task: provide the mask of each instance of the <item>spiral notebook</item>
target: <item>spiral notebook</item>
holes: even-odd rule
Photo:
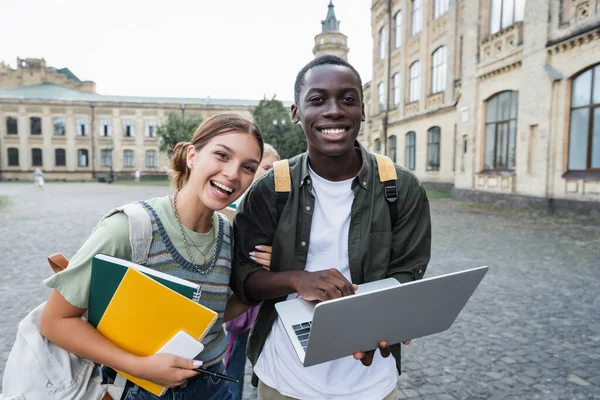
[[[197,284],[175,277],[155,271],[128,261],[104,255],[96,255],[92,262],[92,273],[90,289],[88,321],[105,337],[128,352],[143,357],[155,354],[181,330],[198,340],[202,340],[217,319],[217,313],[199,304],[200,288]],[[164,391],[163,387],[118,371],[124,377],[156,395],[160,395]]]

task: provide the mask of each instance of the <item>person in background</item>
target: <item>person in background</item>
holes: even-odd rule
[[[44,175],[40,167],[34,169],[33,176],[34,186],[36,186],[43,190],[44,186]]]
[[[226,323],[226,328],[228,332],[228,346],[225,361],[225,365],[229,376],[239,380],[239,383],[230,382],[230,391],[232,392],[234,400],[241,400],[243,390],[246,360],[246,349],[249,332],[261,305],[256,305],[251,308],[239,316]],[[273,162],[280,160],[280,156],[272,145],[265,144],[263,158],[258,168],[254,178],[255,181],[273,168]],[[270,246],[261,246],[257,249],[263,252],[258,252],[252,257],[265,258],[265,263],[270,262]],[[235,202],[238,204],[242,197]]]
[[[140,182],[141,173],[140,170],[136,170],[134,173],[134,181],[136,182]]]

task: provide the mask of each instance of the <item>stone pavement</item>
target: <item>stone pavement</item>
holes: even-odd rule
[[[427,275],[431,276],[487,264],[492,268],[451,329],[435,336],[420,339],[403,348],[403,373],[398,383],[400,399],[591,399],[600,397],[600,229],[597,221],[550,218],[519,212],[501,211],[467,205],[445,199],[432,201],[433,230],[433,254]],[[50,291],[40,284],[50,273],[45,257],[56,251],[72,256],[105,212],[126,202],[167,194],[170,189],[158,186],[122,186],[99,184],[48,183],[43,193],[28,184],[0,183],[0,196],[8,196],[10,204],[0,208],[0,364],[1,375],[13,341],[18,321],[31,309],[45,299]],[[247,380],[244,399],[256,399],[256,393]]]

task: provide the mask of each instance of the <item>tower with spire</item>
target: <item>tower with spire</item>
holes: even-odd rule
[[[327,15],[325,20],[321,21],[323,31],[315,36],[315,45],[313,49],[313,54],[317,57],[325,54],[329,54],[337,56],[346,60],[349,50],[347,46],[347,36],[343,34],[339,31],[340,22],[336,17],[332,0],[329,2]]]

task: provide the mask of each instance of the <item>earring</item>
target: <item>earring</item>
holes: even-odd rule
[[[192,169],[193,167],[193,163],[189,163],[191,164],[188,164],[188,168]]]

